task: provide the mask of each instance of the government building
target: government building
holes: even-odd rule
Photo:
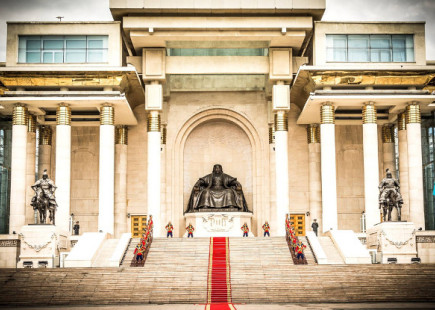
[[[278,260],[292,260],[285,236],[289,234],[286,218],[290,222],[295,236],[305,243],[308,265],[398,263],[419,262],[432,268],[428,274],[434,275],[435,251],[434,155],[435,143],[435,62],[426,59],[425,22],[339,22],[321,21],[327,4],[324,0],[209,1],[199,0],[179,0],[145,1],[109,0],[113,22],[7,22],[6,61],[0,67],[0,268],[82,267],[119,267],[133,259],[134,248],[151,224],[153,239],[145,265],[154,264],[159,251],[177,243],[180,257],[186,252],[200,253],[200,242],[206,242],[206,251],[213,237],[229,237],[232,254],[249,241],[253,250],[268,247],[263,236],[265,222],[269,223],[274,252],[282,242],[287,256],[273,252]],[[56,187],[54,194],[57,206],[53,220],[44,224],[34,206],[35,184],[45,172]],[[402,198],[401,209],[391,207],[391,221],[385,218],[380,203],[381,183],[388,169]],[[233,302],[238,300],[236,259],[231,256]],[[186,227],[191,223],[194,228],[194,240],[187,239]],[[243,240],[241,227],[245,222],[249,228],[249,238]],[[169,222],[173,225],[173,238],[165,239]],[[216,177],[214,165],[220,165],[224,177]],[[180,247],[188,241],[193,249]],[[161,302],[150,295],[148,302]],[[318,232],[313,231],[313,222],[318,223]],[[226,206],[226,200],[238,202]]]

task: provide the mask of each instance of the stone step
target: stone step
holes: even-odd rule
[[[326,255],[328,260],[328,264],[344,264],[344,260],[343,259],[339,253],[332,240],[329,236],[320,236],[322,237],[318,237],[319,242],[323,249]]]

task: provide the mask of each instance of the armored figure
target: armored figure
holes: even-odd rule
[[[212,173],[201,178],[196,183],[191,194],[186,212],[208,211],[213,210],[224,209],[227,211],[239,211],[248,212],[247,204],[243,193],[241,184],[234,178],[224,173],[220,164],[214,165]]]
[[[386,222],[386,217],[388,212],[388,221],[391,221],[391,212],[394,206],[396,207],[398,212],[398,221],[401,221],[401,206],[403,203],[403,199],[400,193],[400,185],[397,180],[393,179],[392,174],[389,169],[386,169],[386,178],[383,179],[379,185],[379,208],[383,207],[383,218]]]
[[[46,223],[47,211],[49,211],[49,218],[52,224],[55,224],[55,213],[57,206],[54,193],[57,188],[52,180],[48,178],[47,170],[44,170],[42,179],[39,180],[33,185],[31,187],[35,192],[35,194],[31,201],[31,205],[34,210],[38,210],[40,223]]]

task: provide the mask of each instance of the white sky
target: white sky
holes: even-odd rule
[[[322,20],[329,21],[426,21],[426,58],[429,60],[435,60],[435,0],[327,0],[327,8]],[[64,21],[103,21],[112,20],[109,8],[109,0],[0,0],[0,62],[5,61],[6,43],[6,21],[57,21],[56,16],[64,16]]]

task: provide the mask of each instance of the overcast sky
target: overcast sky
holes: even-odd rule
[[[426,52],[428,60],[435,60],[435,0],[327,0],[327,8],[324,15],[323,20],[334,21],[426,21]],[[64,21],[103,21],[112,20],[109,8],[109,0],[0,0],[0,62],[5,61],[6,43],[6,21],[57,21],[56,16],[64,16]]]

